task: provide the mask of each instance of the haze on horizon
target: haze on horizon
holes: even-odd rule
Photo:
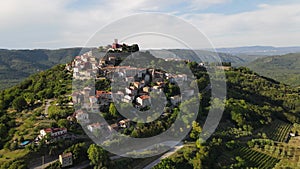
[[[10,0],[10,1],[0,1],[0,20],[1,24],[0,31],[0,48],[17,49],[33,49],[42,48],[51,49],[73,47],[82,47],[92,35],[104,26],[109,24],[114,21],[130,15],[148,12],[163,13],[176,16],[187,21],[196,27],[204,33],[212,43],[216,47],[257,46],[255,45],[268,46],[299,46],[300,42],[300,2],[296,0],[246,0],[242,1],[238,0],[192,0],[187,2],[180,0],[169,1],[167,0],[155,1],[151,0],[134,1],[126,0],[121,2],[116,0],[93,0],[89,1],[77,0],[59,0],[55,1],[49,0]],[[99,39],[99,44],[95,44],[94,46],[106,45],[114,39]],[[146,45],[141,47],[145,49],[152,47]],[[133,20],[131,24],[138,24]],[[162,46],[162,48],[167,48],[170,46]]]

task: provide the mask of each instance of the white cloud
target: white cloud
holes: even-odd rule
[[[190,3],[189,8],[195,10],[204,9],[214,5],[222,4],[227,3],[232,1],[230,0],[190,0],[189,3]]]
[[[146,10],[155,10],[159,11],[172,4],[180,2],[179,0],[175,0],[171,2],[167,0],[156,1],[150,0],[138,0],[140,1],[124,0],[121,2],[117,0],[111,0],[95,1],[96,3],[87,7],[80,7],[80,4],[74,9],[68,7],[75,2],[84,3],[74,0],[21,0],[12,0],[8,1],[0,1],[0,21],[2,24],[0,28],[0,48],[10,47],[8,48],[47,47],[51,47],[82,46],[91,35],[105,25],[117,19]],[[56,44],[52,42],[58,42]]]
[[[268,5],[268,7],[265,6],[255,11],[228,15],[220,14],[208,14],[188,15],[182,16],[197,26],[207,34],[211,38],[212,42],[218,46],[230,46],[253,45],[257,45],[262,44],[283,46],[296,45],[300,45],[300,40],[295,37],[300,37],[300,4],[294,4],[290,5],[285,5],[275,6]]]
[[[258,7],[261,8],[267,8],[271,6],[268,4],[259,4]]]
[[[72,46],[83,46],[90,36],[102,27],[114,21],[123,17],[144,11],[152,11],[165,12],[178,15],[193,24],[205,33],[212,41],[217,46],[259,45],[260,44],[284,46],[300,44],[300,27],[300,18],[299,14],[300,4],[280,5],[258,4],[259,8],[255,11],[228,15],[211,13],[199,14],[180,14],[182,9],[187,10],[200,10],[213,5],[221,4],[231,2],[231,0],[195,0],[184,2],[186,6],[178,7],[184,1],[178,0],[163,0],[159,1],[155,0],[138,0],[140,1],[125,0],[121,2],[116,0],[112,0],[92,1],[95,3],[87,7],[81,7],[71,8],[72,3],[78,3],[78,0],[11,0],[9,1],[0,1],[0,22],[2,23],[0,29],[0,48],[43,48],[52,48]],[[128,24],[139,24],[134,21]],[[98,43],[102,42],[101,38]]]

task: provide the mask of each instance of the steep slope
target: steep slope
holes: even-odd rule
[[[247,67],[248,67],[254,71],[264,76],[272,78],[286,84],[288,84],[292,86],[300,86],[300,53],[293,53],[295,54],[290,54],[279,56],[273,56],[265,58],[258,59],[248,64]]]

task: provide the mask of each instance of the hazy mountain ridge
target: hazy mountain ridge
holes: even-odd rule
[[[175,58],[189,60],[199,62],[230,62],[234,65],[237,65],[245,63],[245,60],[239,57],[226,53],[218,53],[210,51],[202,50],[196,50],[178,49],[168,49],[164,50],[149,50],[151,54],[155,56],[156,57],[165,59],[170,58]]]
[[[45,49],[23,50],[14,50],[0,49],[0,85],[0,89],[4,89],[4,88],[12,86],[20,82],[25,78],[34,73],[48,69],[55,65],[69,62],[76,56],[80,54],[81,51],[87,49],[77,48],[68,48],[64,49],[51,50]]]
[[[245,46],[243,47],[224,48],[217,48],[216,51],[221,52],[234,54],[239,55],[243,54],[252,55],[261,55],[265,56],[278,55],[282,55],[290,53],[296,53],[300,52],[300,47],[282,47],[264,46]]]

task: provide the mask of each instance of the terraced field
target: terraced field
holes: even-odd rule
[[[280,160],[270,156],[245,147],[241,147],[233,151],[233,152],[236,156],[240,156],[241,158],[245,160],[246,163],[249,168],[251,167],[255,167],[261,169],[270,169],[274,167]]]
[[[278,120],[277,120],[273,122],[272,123],[272,124],[268,126],[263,128],[261,132],[266,133],[267,137],[270,139],[275,140],[273,141],[284,142],[287,138],[289,133],[292,126],[291,124]]]

